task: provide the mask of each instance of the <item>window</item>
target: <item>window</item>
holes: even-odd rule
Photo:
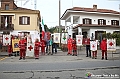
[[[5,6],[5,10],[9,10],[9,4],[6,4]]]
[[[91,23],[92,20],[88,18],[84,18],[86,19],[83,19],[83,24],[91,24],[92,22]]]
[[[30,17],[24,16],[20,17],[19,18],[19,25],[30,25]]]
[[[98,19],[98,25],[106,25],[106,20],[102,19]]]
[[[119,25],[119,21],[117,20],[111,20],[111,25]]]

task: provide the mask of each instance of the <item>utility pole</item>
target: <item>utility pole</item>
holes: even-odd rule
[[[59,0],[59,34],[61,30],[61,22],[60,18],[61,14],[61,0]]]
[[[1,26],[1,0],[0,1],[0,28]]]
[[[61,24],[60,15],[61,17],[61,0],[59,0],[59,27],[60,39],[59,48],[61,45],[61,34],[62,36],[61,30],[62,32],[61,27],[62,27]]]

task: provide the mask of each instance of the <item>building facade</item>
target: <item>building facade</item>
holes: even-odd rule
[[[16,35],[23,33],[28,33],[32,34],[36,33],[36,34],[40,33],[39,24],[41,20],[40,13],[40,11],[38,10],[33,10],[25,8],[19,7],[14,3],[14,0],[1,0],[1,8],[0,13],[1,17],[0,15],[1,20],[0,25],[0,33],[3,34],[7,34],[5,33],[9,34]]]
[[[75,37],[75,35],[81,34],[85,37],[87,37],[87,36],[91,38],[89,39],[98,39],[100,34],[103,33],[107,33],[120,32],[120,24],[119,26],[120,22],[118,21],[120,21],[119,16],[120,18],[120,13],[116,11],[112,10],[104,9],[99,9],[98,10],[97,5],[93,5],[93,8],[88,8],[78,7],[74,7],[66,10],[63,15],[62,14],[61,20],[65,20],[65,31],[68,32],[69,35],[72,35],[72,37]]]
[[[17,37],[22,36],[27,36],[27,34],[31,34],[34,35],[34,38],[31,39],[35,40],[36,38],[40,38],[40,30],[39,26],[41,19],[40,15],[40,11],[38,10],[33,10],[25,8],[19,7],[14,3],[14,0],[1,0],[0,11],[0,43],[2,43],[3,44],[2,49],[2,51],[7,51],[7,46],[9,45],[6,45],[4,40],[9,40],[7,39],[11,37],[7,37],[10,36],[19,36]],[[8,36],[4,36],[7,35],[8,35]],[[11,43],[10,40],[9,42]]]

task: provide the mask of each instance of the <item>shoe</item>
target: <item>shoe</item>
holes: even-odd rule
[[[103,60],[104,58],[105,57],[100,58]]]
[[[97,59],[96,57],[95,59]]]
[[[106,56],[105,60],[108,60]]]
[[[88,57],[87,55],[86,57]]]
[[[25,60],[25,58],[22,59]]]
[[[94,57],[91,58],[94,59]]]
[[[22,58],[19,58],[20,61]]]

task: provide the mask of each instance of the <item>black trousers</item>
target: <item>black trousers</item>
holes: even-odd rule
[[[90,45],[86,45],[86,56],[89,57],[87,56],[91,57],[91,54]],[[89,53],[88,54],[88,52],[89,52]]]

